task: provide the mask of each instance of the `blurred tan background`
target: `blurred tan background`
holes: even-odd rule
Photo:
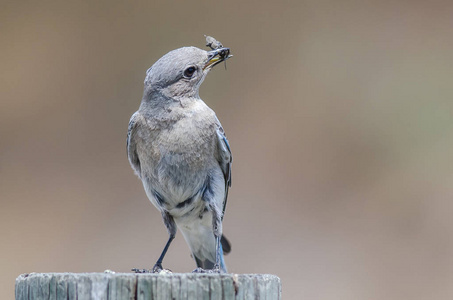
[[[215,37],[231,49],[235,57],[228,61],[227,72],[221,64],[210,74],[200,90],[201,97],[215,110],[227,133],[234,155],[233,182],[223,229],[234,247],[226,261],[231,273],[274,273],[282,278],[284,299],[453,299],[453,222],[452,213],[453,179],[453,5],[452,1],[232,1],[2,1],[0,8],[1,64],[0,97],[0,240],[0,299],[13,299],[15,277],[25,272],[101,272],[108,268],[120,272],[153,266],[168,237],[157,210],[151,205],[127,161],[125,145],[128,120],[140,104],[145,70],[170,49],[191,45],[204,48],[204,33]],[[187,272],[196,268],[183,239],[179,233],[163,264],[175,272]]]

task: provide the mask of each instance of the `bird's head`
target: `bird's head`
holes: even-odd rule
[[[208,72],[217,64],[231,57],[229,48],[221,48],[210,51],[206,51],[195,47],[184,47],[169,52],[162,57],[150,68],[146,72],[144,97],[144,101],[158,102],[165,101],[180,101],[180,99],[199,98],[199,88]]]

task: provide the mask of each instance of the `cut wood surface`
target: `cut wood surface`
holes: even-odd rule
[[[16,280],[15,294],[17,300],[75,300],[90,299],[121,300],[150,299],[155,300],[172,299],[207,299],[211,300],[230,299],[245,299],[276,300],[281,298],[281,283],[278,276],[266,274],[206,274],[184,273],[150,274],[118,273],[31,273],[20,275]]]

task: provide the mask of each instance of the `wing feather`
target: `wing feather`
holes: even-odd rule
[[[221,126],[217,129],[218,145],[219,153],[218,160],[224,176],[225,182],[225,196],[223,204],[222,217],[223,218],[225,211],[227,202],[228,192],[229,187],[231,187],[231,173],[232,159],[232,155],[228,140],[222,127]]]
[[[141,178],[141,167],[139,158],[137,154],[135,137],[139,121],[140,115],[137,111],[132,116],[129,122],[128,130],[127,135],[127,153],[129,161],[133,169],[137,175],[137,176]]]

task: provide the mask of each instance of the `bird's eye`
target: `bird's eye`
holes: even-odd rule
[[[190,67],[189,67],[184,71],[184,75],[187,79],[188,78],[192,77],[196,70],[196,68],[192,66]]]

